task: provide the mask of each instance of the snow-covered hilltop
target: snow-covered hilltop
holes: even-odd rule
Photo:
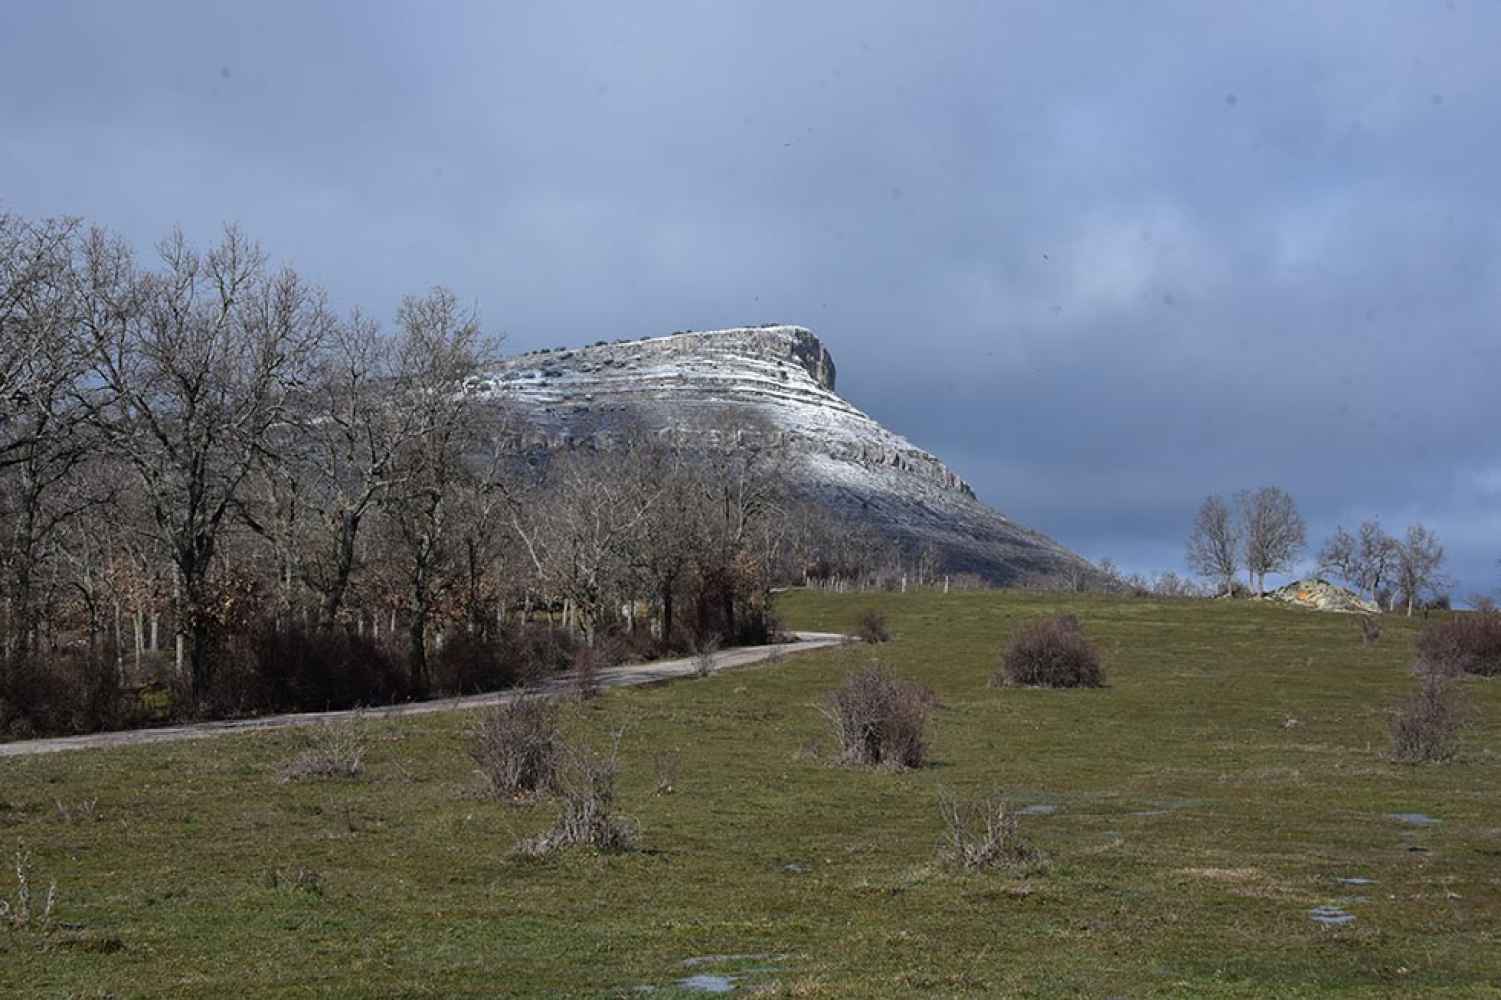
[[[524,418],[518,445],[559,449],[609,435],[627,423],[692,439],[696,431],[719,426],[725,414],[756,415],[795,458],[794,483],[801,492],[916,546],[932,541],[939,548],[950,571],[972,571],[1002,583],[1035,572],[1054,572],[1079,563],[1077,557],[1046,537],[1023,528],[978,502],[969,486],[936,457],[882,426],[835,393],[835,365],[827,349],[809,330],[793,325],[697,332],[526,354],[507,359],[475,387],[480,395],[516,408]]]

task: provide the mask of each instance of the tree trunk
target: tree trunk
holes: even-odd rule
[[[725,630],[724,641],[727,645],[735,642],[737,633],[735,594],[732,588],[724,587],[721,593],[722,610],[724,615],[724,626]]]
[[[196,699],[202,700],[210,693],[212,681],[212,665],[209,647],[209,634],[206,620],[202,614],[195,611],[190,631],[191,640],[190,657],[192,688]]]
[[[409,669],[414,697],[421,699],[426,696],[428,683],[427,672],[426,629],[427,610],[424,605],[415,608],[409,630]]]
[[[661,597],[663,610],[661,639],[664,645],[670,644],[672,640],[672,635],[674,612],[674,588],[671,582],[667,582],[662,586]]]
[[[343,603],[352,574],[355,550],[355,540],[360,521],[359,517],[352,513],[345,513],[342,517],[339,536],[336,545],[335,570],[334,578],[324,598],[320,619],[320,628],[327,630],[332,628]]]

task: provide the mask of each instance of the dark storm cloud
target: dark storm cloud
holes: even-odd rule
[[[1492,587],[1501,546],[1501,459],[1495,446],[1500,173],[1501,65],[1490,56],[1501,9],[1464,0],[1421,4],[1035,4],[331,5],[47,5],[0,15],[0,196],[14,212],[86,214],[146,246],[176,222],[204,241],[231,218],[327,285],[337,300],[389,315],[399,294],[442,281],[476,302],[515,349],[777,319],[813,326],[834,351],[847,396],[966,474],[987,501],[1087,554],[1146,570],[1178,566],[1184,528],[1202,494],[1278,482],[1300,499],[1318,540],[1337,524],[1379,514],[1392,530],[1421,517],[1448,542],[1461,593]]]

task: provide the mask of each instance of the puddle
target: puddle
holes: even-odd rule
[[[687,968],[691,968],[708,965],[719,965],[734,962],[777,960],[786,956],[776,956],[765,953],[757,954],[721,954],[690,957],[682,961],[682,965]]]
[[[806,874],[810,873],[812,869],[811,865],[798,862],[783,864],[782,869],[785,873],[796,874]]]
[[[1171,812],[1203,808],[1211,805],[1210,800],[1198,799],[1174,799],[1170,800],[1161,800],[1150,802],[1152,808],[1133,812],[1129,815],[1141,817],[1148,817],[1165,815]]]
[[[1341,877],[1336,880],[1344,885],[1359,886],[1376,885],[1376,880],[1366,877]]]
[[[1053,804],[1035,804],[1026,806],[1019,810],[1019,815],[1028,816],[1052,815],[1056,813],[1059,807]]]
[[[1421,813],[1411,812],[1407,813],[1396,813],[1390,814],[1393,819],[1406,824],[1416,826],[1429,826],[1438,824],[1442,821]]]
[[[707,974],[699,974],[677,980],[676,985],[684,990],[707,993],[727,993],[735,990],[735,981],[738,977]]]
[[[1326,926],[1343,926],[1355,922],[1355,917],[1351,914],[1334,906],[1320,906],[1312,909],[1309,914],[1312,920]]]

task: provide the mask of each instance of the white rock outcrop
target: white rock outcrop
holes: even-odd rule
[[[1381,609],[1374,603],[1345,588],[1321,579],[1309,578],[1291,583],[1265,594],[1263,598],[1314,610],[1344,613],[1379,614]]]
[[[626,423],[695,441],[728,414],[756,414],[795,458],[794,485],[799,491],[847,515],[858,517],[908,544],[935,543],[951,572],[970,571],[999,582],[1081,566],[1082,560],[1047,537],[1025,529],[979,502],[968,484],[938,458],[876,422],[835,392],[836,367],[828,350],[808,328],[782,325],[689,333],[526,354],[507,359],[473,387],[478,394],[518,411],[516,447],[557,449],[607,441]]]

